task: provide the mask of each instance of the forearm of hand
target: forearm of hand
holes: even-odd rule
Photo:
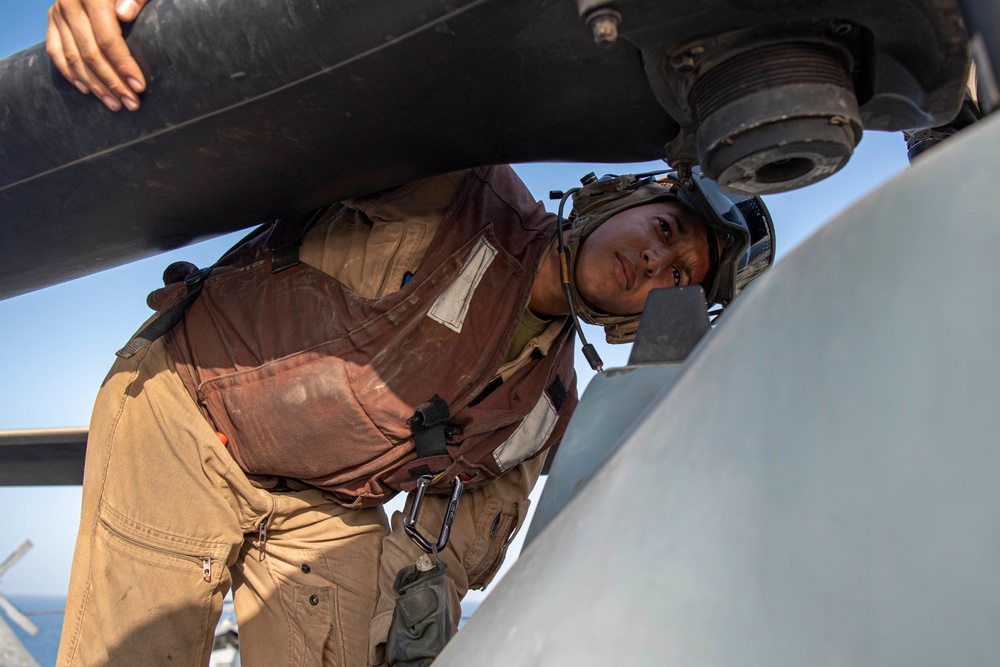
[[[46,49],[60,73],[84,94],[93,93],[112,111],[117,111],[124,107],[133,111],[139,107],[139,93],[145,90],[146,81],[123,38],[120,21],[127,23],[134,20],[148,0],[57,0],[48,11],[48,23],[46,35]]]

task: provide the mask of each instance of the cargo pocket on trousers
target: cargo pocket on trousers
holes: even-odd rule
[[[211,645],[213,608],[213,598],[217,596],[219,606],[228,575],[225,569],[225,545],[175,538],[150,528],[143,528],[102,506],[93,539],[92,576],[95,589],[94,603],[97,616],[109,621],[103,629],[105,642],[119,650],[118,662],[131,662],[126,656],[154,656],[180,664],[197,664],[207,659]]]
[[[486,503],[476,521],[476,538],[463,561],[467,573],[470,589],[483,589],[491,582],[501,565],[511,542],[523,523],[530,501],[502,501],[492,497]]]

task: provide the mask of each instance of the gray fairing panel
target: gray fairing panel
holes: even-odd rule
[[[995,575],[1000,533],[996,513],[1000,496],[998,312],[995,291],[1000,281],[1000,197],[994,181],[1000,170],[1000,118],[994,118],[933,150],[906,172],[826,226],[755,284],[702,342],[674,387],[633,430],[621,449],[537,538],[434,665],[758,665],[765,666],[994,664],[1000,651],[1000,579]]]

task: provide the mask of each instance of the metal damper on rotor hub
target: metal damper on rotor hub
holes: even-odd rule
[[[857,0],[776,3],[759,0],[709,0],[695,4],[679,3],[668,8],[643,0],[578,0],[578,10],[598,44],[617,49],[625,41],[639,50],[650,87],[660,104],[679,123],[680,131],[665,147],[665,158],[683,177],[695,164],[727,190],[747,195],[775,193],[803,187],[833,174],[846,164],[865,129],[892,130],[931,126],[956,114],[963,94],[963,74],[968,68],[964,33],[956,6],[948,0],[916,0],[905,8],[907,16],[891,16],[887,7]]]

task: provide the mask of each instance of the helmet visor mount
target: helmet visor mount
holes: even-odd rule
[[[707,303],[728,305],[748,283],[774,261],[773,224],[766,209],[758,197],[728,194],[713,181],[704,176],[699,170],[694,170],[690,184],[674,186],[679,201],[706,224],[710,231],[714,231],[723,244],[717,270],[704,283]],[[755,261],[764,262],[763,268],[756,265]]]

